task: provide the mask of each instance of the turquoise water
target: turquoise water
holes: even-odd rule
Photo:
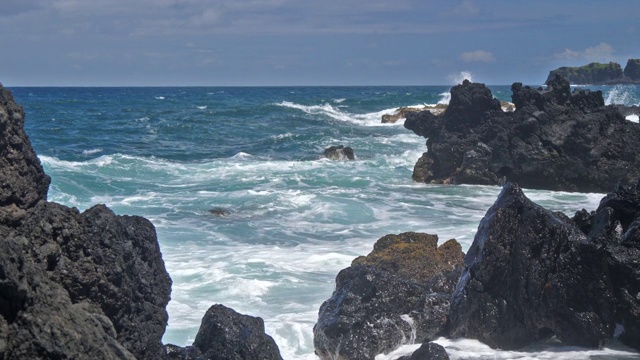
[[[314,359],[312,331],[320,304],[332,294],[336,274],[358,256],[369,252],[377,238],[389,233],[420,231],[439,234],[441,241],[456,237],[468,250],[480,220],[500,190],[490,186],[438,186],[413,183],[410,176],[415,162],[426,149],[425,140],[404,129],[401,123],[381,124],[381,116],[403,106],[434,104],[445,100],[449,86],[421,87],[132,88],[12,88],[16,99],[26,109],[26,129],[47,173],[53,177],[48,199],[84,210],[97,203],[105,203],[117,213],[147,216],[155,224],[165,263],[174,283],[168,311],[171,318],[163,341],[180,345],[191,345],[206,309],[218,302],[244,313],[264,318],[267,332],[274,337],[285,359]],[[577,209],[595,209],[602,195],[526,190],[527,195],[542,205],[572,215]],[[640,103],[638,87],[601,87],[609,102]],[[354,148],[356,161],[329,161],[320,156],[326,147],[341,144]],[[475,344],[448,344],[462,349],[455,358],[473,358]],[[496,98],[510,100],[510,86],[491,86]],[[208,211],[214,208],[226,209],[228,216],[214,216]],[[491,355],[506,358],[514,354],[495,352]]]

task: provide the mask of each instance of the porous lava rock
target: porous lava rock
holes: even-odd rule
[[[33,206],[39,201],[46,200],[50,178],[45,174],[39,161],[24,130],[25,113],[22,107],[16,104],[10,91],[6,90],[0,85],[0,206],[8,206],[13,205],[23,209]]]
[[[171,280],[165,269],[153,225],[146,219],[134,216],[118,216],[101,204],[81,213],[76,209],[45,201],[50,180],[44,172],[24,131],[24,112],[7,89],[0,87],[0,243],[3,247],[0,262],[0,352],[10,359],[90,358],[97,359],[159,359],[165,355],[161,340],[167,321],[166,306],[170,297]]]
[[[278,347],[273,339],[265,333],[264,321],[260,318],[241,314],[221,304],[217,304],[210,307],[205,314],[193,345],[184,349],[173,345],[167,345],[168,358],[177,360],[198,359],[227,360],[282,360]]]
[[[441,117],[428,112],[408,113],[404,126],[427,139],[427,150],[415,165],[413,175],[415,181],[430,183],[499,185],[508,182],[515,182],[526,188],[588,192],[607,192],[619,182],[631,185],[640,175],[640,126],[629,121],[614,107],[604,105],[601,91],[575,90],[571,92],[569,82],[558,76],[548,83],[548,90],[534,89],[519,83],[512,84],[512,99],[516,109],[513,113],[501,111],[499,103],[484,84],[472,83],[467,80],[451,89],[450,105]]]
[[[452,298],[449,318],[451,336],[477,339],[491,346],[506,349],[520,348],[540,339],[555,336],[566,344],[594,347],[601,347],[616,334],[625,344],[640,349],[640,300],[636,296],[640,291],[640,254],[638,245],[638,226],[640,222],[640,186],[619,186],[602,200],[598,209],[592,212],[580,211],[572,219],[563,214],[547,210],[529,200],[518,186],[508,182],[481,222],[473,243],[465,257],[465,267]]]
[[[336,278],[336,289],[330,299],[324,302],[320,308],[318,321],[314,328],[314,344],[316,353],[322,359],[372,359],[380,353],[386,353],[403,344],[428,341],[446,332],[450,295],[453,291],[461,270],[463,255],[460,245],[452,239],[437,247],[438,236],[421,233],[408,232],[396,235],[387,235],[377,241],[372,252],[365,257],[356,258],[350,267],[341,271]]]

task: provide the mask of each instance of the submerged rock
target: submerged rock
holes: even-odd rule
[[[314,346],[321,359],[372,359],[378,354],[388,352],[403,344],[432,339],[446,332],[449,298],[460,273],[463,255],[460,245],[452,239],[437,247],[438,236],[420,233],[404,233],[397,235],[387,235],[377,241],[372,252],[368,256],[356,258],[350,267],[341,271],[336,278],[336,289],[331,298],[321,305],[318,322],[314,327]]]
[[[452,298],[450,316],[450,336],[475,338],[491,346],[506,349],[520,348],[536,340],[554,336],[568,344],[599,348],[614,336],[614,330],[618,327],[620,339],[628,345],[640,349],[640,300],[636,296],[640,291],[640,250],[636,245],[640,215],[640,195],[638,187],[621,187],[603,199],[596,212],[579,211],[573,220],[560,213],[551,212],[530,201],[517,185],[507,184],[481,222],[473,243],[465,258],[465,268]]]
[[[327,158],[333,160],[354,160],[355,158],[353,149],[350,147],[346,147],[343,145],[339,145],[335,146],[332,146],[326,149],[323,154]]]
[[[549,91],[535,90],[516,82],[512,87],[515,112],[502,112],[499,103],[484,84],[465,82],[452,88],[450,105],[442,116],[436,116],[428,112],[408,113],[404,126],[427,139],[427,151],[416,163],[413,174],[414,181],[433,183],[458,184],[487,184],[496,185],[511,181],[528,188],[589,192],[606,192],[620,181],[625,184],[633,183],[640,175],[640,126],[625,119],[616,108],[604,105],[601,91],[576,90],[572,93],[568,82],[559,77],[549,82]]]

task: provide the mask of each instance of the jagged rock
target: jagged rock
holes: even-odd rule
[[[131,360],[136,358],[116,340],[116,332],[110,320],[98,309],[85,302],[73,303],[67,291],[60,285],[51,280],[46,271],[31,258],[29,249],[31,245],[26,237],[13,233],[11,229],[5,226],[0,226],[0,359],[126,359]]]
[[[314,346],[321,359],[373,359],[377,354],[389,352],[402,344],[432,339],[446,332],[449,298],[460,273],[463,255],[460,245],[454,240],[449,240],[437,248],[437,236],[419,233],[404,233],[397,235],[387,235],[376,242],[373,252],[365,257],[356,258],[350,267],[341,271],[336,278],[336,289],[330,299],[324,302],[320,308],[318,322],[314,327]]]
[[[167,321],[166,305],[169,300],[171,281],[165,269],[153,225],[142,217],[118,216],[101,204],[84,212],[46,201],[49,182],[24,132],[24,111],[14,101],[9,90],[0,88],[0,228],[0,242],[5,248],[0,259],[0,351],[8,358],[79,358],[112,359],[120,358],[161,359],[165,354],[161,340]]]
[[[198,359],[241,360],[282,360],[278,347],[273,339],[269,335],[265,334],[264,323],[261,318],[240,314],[222,305],[218,304],[209,308],[202,320],[201,326],[196,336],[193,346],[182,348],[172,345],[167,345],[167,352],[168,358],[177,360]]]
[[[332,146],[326,149],[325,150],[323,155],[327,158],[333,160],[354,160],[355,158],[353,150],[351,147],[346,147],[343,145],[339,145],[337,146]]]
[[[403,356],[397,360],[449,360],[449,357],[445,349],[441,345],[431,342],[420,345],[420,347],[409,356]]]
[[[509,181],[519,183],[522,187],[565,191],[606,192],[619,182],[631,184],[640,174],[640,126],[627,120],[613,107],[605,105],[600,91],[575,90],[572,94],[568,82],[560,76],[549,82],[549,91],[535,90],[517,83],[513,84],[513,102],[517,109],[512,113],[502,111],[499,103],[484,85],[466,82],[452,88],[450,106],[441,117],[427,112],[409,113],[404,126],[427,139],[427,150],[414,166],[413,178],[417,182],[459,184],[464,183],[497,185]]]
[[[112,321],[118,335],[118,341],[140,359],[157,359],[163,352],[161,341],[168,319],[165,308],[170,298],[171,281],[165,269],[153,225],[146,219],[134,216],[117,216],[104,205],[97,205],[82,213],[58,204],[41,202],[29,212],[28,217],[13,231],[26,237],[31,244],[33,257],[49,275],[52,280],[63,285],[73,302],[87,301],[98,306],[107,317]]]
[[[640,187],[620,187],[603,199],[597,211],[590,213],[585,210],[577,212],[573,220],[562,214],[549,211],[530,201],[517,185],[506,184],[498,198],[482,220],[473,243],[465,258],[465,269],[452,297],[449,318],[451,335],[477,339],[493,347],[508,349],[523,347],[533,341],[554,335],[567,344],[594,347],[602,346],[612,337],[617,326],[623,326],[620,339],[629,346],[640,348],[640,299],[635,297],[640,291],[640,251],[636,245],[640,215]]]
[[[46,200],[50,178],[44,172],[27,136],[24,131],[24,123],[25,115],[22,107],[15,103],[11,92],[0,86],[0,207],[13,204],[22,209],[29,208],[39,201]]]

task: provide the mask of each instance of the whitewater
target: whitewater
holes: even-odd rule
[[[191,345],[206,309],[219,302],[241,313],[264,318],[267,333],[275,339],[284,359],[315,359],[312,330],[321,304],[332,295],[336,275],[356,257],[370,252],[376,240],[385,234],[415,231],[437,234],[442,242],[455,237],[466,251],[471,244],[479,222],[501,189],[494,186],[453,186],[417,184],[411,180],[412,167],[426,149],[424,139],[403,128],[403,121],[383,125],[380,118],[402,106],[421,106],[447,102],[449,86],[414,87],[303,87],[219,88],[199,87],[173,88],[13,88],[14,96],[26,108],[26,130],[46,171],[53,178],[48,199],[83,210],[102,202],[118,213],[148,217],[156,227],[165,265],[173,281],[168,326],[163,341],[183,346]],[[453,359],[537,359],[631,358],[639,355],[615,342],[600,350],[565,347],[551,340],[519,351],[497,351],[472,340],[438,339]],[[571,215],[579,209],[595,209],[603,194],[571,193],[524,189],[527,196],[547,208]],[[603,91],[608,103],[640,104],[639,86],[592,87]],[[332,161],[321,157],[324,148],[341,144],[354,148],[356,161]],[[510,86],[489,86],[499,100],[510,101]],[[378,359],[394,359],[420,345],[408,344],[392,354],[381,354]],[[638,114],[626,118],[637,123]]]

